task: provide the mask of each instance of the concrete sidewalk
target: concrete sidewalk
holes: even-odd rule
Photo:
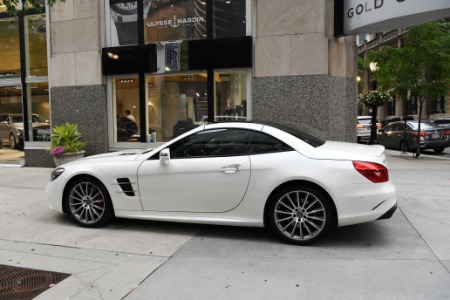
[[[391,178],[397,186],[399,209],[391,219],[336,229],[314,246],[300,247],[283,244],[266,233],[263,229],[181,224],[119,219],[110,225],[99,229],[88,229],[75,226],[69,219],[48,209],[44,193],[52,169],[38,168],[0,168],[0,264],[68,273],[73,275],[40,295],[37,299],[298,299],[448,299],[450,294],[450,160],[426,156],[418,160],[397,151],[387,150]]]

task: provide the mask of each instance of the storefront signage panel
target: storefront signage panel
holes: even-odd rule
[[[429,0],[431,1],[418,0],[344,0],[343,11],[343,30],[345,34],[352,35],[379,32],[398,28],[402,28],[419,24],[450,16],[450,0]]]
[[[148,15],[144,20],[145,26],[145,36],[146,42],[153,42],[175,40],[197,39],[206,38],[206,1],[190,0],[169,0],[167,1],[153,1]]]

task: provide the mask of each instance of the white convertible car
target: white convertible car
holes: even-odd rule
[[[110,222],[114,217],[166,221],[262,227],[267,226],[280,238],[290,243],[301,245],[311,243],[324,235],[330,227],[347,225],[389,218],[396,209],[396,190],[389,178],[383,146],[376,145],[372,146],[322,140],[299,130],[271,123],[253,123],[235,122],[202,125],[153,150],[136,150],[96,155],[63,165],[53,170],[46,192],[51,209],[66,213],[79,225],[87,227],[98,227]]]

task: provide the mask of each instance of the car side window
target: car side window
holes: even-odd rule
[[[394,127],[393,131],[401,131],[405,130],[405,124],[396,124]]]
[[[260,132],[254,132],[250,144],[250,148],[251,154],[259,154],[272,153],[288,151],[293,151],[293,149],[289,146],[275,138],[267,134]]]
[[[184,158],[214,157],[227,156],[249,155],[249,143],[252,132],[248,130],[236,129],[218,129],[199,132],[184,138],[170,146],[171,159]]]
[[[394,126],[392,125],[388,125],[383,129],[383,133],[384,132],[392,131]]]

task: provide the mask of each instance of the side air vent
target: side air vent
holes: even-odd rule
[[[135,196],[135,191],[134,191],[130,181],[128,178],[118,178],[117,181],[121,188],[124,193],[128,196]]]

